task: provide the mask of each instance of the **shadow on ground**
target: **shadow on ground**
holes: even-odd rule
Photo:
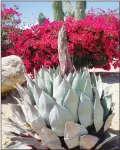
[[[17,102],[14,97],[20,98],[19,93],[17,91],[13,91],[13,92],[8,93],[5,95],[1,95],[1,104],[9,104],[7,103],[17,104]]]
[[[109,132],[116,135],[116,136],[120,136],[120,130],[114,130],[111,128],[109,128],[108,131]]]
[[[115,83],[120,83],[120,73],[108,73],[110,74],[106,73],[108,74],[101,74],[102,80],[104,83],[112,84]]]

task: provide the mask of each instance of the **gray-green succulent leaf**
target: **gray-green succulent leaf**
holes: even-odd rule
[[[95,94],[95,98],[94,109],[94,125],[97,133],[102,127],[103,126],[103,122],[104,118],[103,119],[104,115],[103,117],[104,113],[104,111],[100,101],[99,93],[96,87],[93,88]]]
[[[65,78],[64,78],[56,90],[55,95],[54,93],[54,98],[55,98],[57,103],[62,105],[65,97],[69,89],[71,88],[69,84],[66,80]]]
[[[52,98],[53,97],[50,97],[47,93],[46,94],[43,90],[39,99],[39,104],[38,109],[39,107],[39,112],[44,119],[47,125],[49,125],[49,115],[53,107],[55,102]]]
[[[70,114],[68,110],[62,106],[56,103],[52,109],[49,115],[49,120],[52,130],[53,131],[59,136],[64,136],[64,132],[65,124],[67,121],[74,121],[74,119]]]
[[[78,118],[78,115],[77,111],[78,107],[79,99],[76,93],[71,89],[69,89],[68,93],[67,93],[65,98],[63,102],[63,106],[68,110],[73,117],[75,122],[77,122]]]
[[[93,121],[93,104],[91,100],[85,95],[82,93],[80,97],[80,100],[78,108],[78,114],[80,123],[85,127],[87,127],[91,125],[92,125]]]

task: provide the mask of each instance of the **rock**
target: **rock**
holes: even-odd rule
[[[17,83],[21,85],[22,84],[26,81],[24,76],[25,70],[25,68],[23,62],[20,57],[13,55],[9,55],[11,56],[3,57],[2,60],[2,79],[1,92],[4,93],[5,93],[11,90],[15,89],[15,87],[14,87],[16,84]]]

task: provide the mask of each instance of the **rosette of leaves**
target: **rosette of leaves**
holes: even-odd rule
[[[71,72],[67,75],[61,76],[59,73],[59,69],[57,70],[49,68],[49,69],[42,67],[39,72],[35,72],[35,77],[36,78],[32,79],[26,75],[27,84],[27,88],[24,88],[17,84],[16,87],[19,93],[21,98],[19,99],[16,98],[19,104],[10,104],[11,109],[14,114],[8,120],[9,124],[10,124],[16,128],[16,132],[12,131],[6,133],[11,140],[13,140],[11,144],[7,146],[7,149],[18,148],[22,146],[26,149],[26,148],[45,149],[46,147],[50,149],[71,149],[76,147],[79,149],[90,149],[94,148],[98,149],[106,142],[110,140],[108,139],[101,144],[100,135],[103,135],[105,131],[109,128],[114,115],[112,107],[112,94],[109,87],[103,89],[102,81],[100,75],[96,76],[94,72],[91,76],[87,68],[84,68],[83,71],[77,71]]]

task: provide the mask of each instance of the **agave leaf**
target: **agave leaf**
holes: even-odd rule
[[[53,107],[55,102],[48,94],[43,91],[42,91],[39,101],[39,112],[43,118],[44,118],[46,123],[49,125],[49,114]]]
[[[77,94],[71,89],[70,88],[64,100],[63,105],[70,113],[73,117],[75,122],[76,121],[78,120],[77,112],[78,104],[79,100]]]
[[[6,149],[10,149],[8,150],[13,149],[28,149],[32,150],[32,147],[25,145],[27,144],[22,144],[22,143],[18,141],[14,141],[12,142],[8,145],[7,145]]]
[[[16,132],[12,131],[7,131],[9,132],[5,132],[4,131],[5,135],[8,135],[6,136],[10,138],[19,136],[23,137],[27,136],[25,137],[33,137],[34,139],[34,136],[32,136],[26,132],[22,132],[14,131]]]
[[[90,74],[88,72],[87,78],[85,84],[84,90],[84,94],[89,98],[90,98],[90,99],[93,103],[93,94],[91,81],[90,76]]]
[[[60,72],[60,66],[58,66],[55,71],[56,74],[59,74]]]
[[[39,136],[43,127],[46,127],[46,125],[43,118],[39,115],[37,116],[30,121],[30,124],[33,130],[34,130]]]
[[[55,96],[55,92],[58,90],[56,90],[62,81],[64,79],[59,75],[57,75],[53,82],[53,97]]]
[[[24,115],[20,105],[18,104],[12,104],[8,103],[8,105],[9,105],[12,112],[13,113],[15,113],[15,111],[19,111],[17,112],[22,116],[20,117],[24,118]]]
[[[35,104],[34,98],[32,98],[30,93],[28,92],[30,92],[29,89],[29,84],[28,87],[28,91],[26,90],[18,84],[17,83],[17,87],[16,87],[20,95],[24,102],[25,101],[26,101],[33,105]],[[31,89],[30,88],[30,90],[31,90]],[[29,94],[29,95],[28,96],[28,94]]]
[[[66,139],[71,138],[78,136],[79,138],[80,134],[80,125],[75,123],[71,121],[67,121],[65,124],[64,138],[68,138]]]
[[[73,123],[75,122],[68,121],[67,123],[66,121],[65,127],[64,136],[64,140],[69,149],[79,146],[80,130],[81,132],[80,125],[78,124]]]
[[[30,123],[31,119],[32,121],[34,117],[35,118],[38,114],[38,112],[36,108],[27,102],[25,101],[22,103],[25,104],[21,106],[22,109],[28,123]]]
[[[49,69],[49,73],[51,77],[52,81],[51,82],[55,81],[54,80],[55,74],[55,70],[54,70],[50,68]]]
[[[90,135],[84,135],[80,137],[80,143],[79,141],[80,150],[81,148],[84,149],[88,150],[92,148],[98,143],[99,139],[100,138]]]
[[[43,79],[39,76],[38,79],[38,87],[44,91],[44,92],[48,93],[47,87],[46,87]]]
[[[41,79],[44,81],[44,75],[46,70],[42,65],[42,69],[41,67],[38,73]]]
[[[27,74],[24,74],[27,81],[27,83],[32,90],[34,83],[34,81],[33,80],[29,78]]]
[[[54,95],[55,100],[56,98],[57,103],[62,104],[65,97],[67,93],[70,88],[70,86],[68,82],[64,79],[63,80],[59,86],[56,90],[55,94]]]
[[[30,104],[35,105],[36,104],[35,101],[32,90],[34,88],[31,89],[29,85],[27,87],[27,90],[28,88],[27,93],[28,95],[30,100]],[[34,85],[33,84],[33,86],[34,86]]]
[[[101,76],[99,74],[97,83],[97,87],[99,94],[100,99],[101,98],[103,89],[103,86]]]
[[[49,73],[46,71],[44,75],[44,79],[45,85],[47,88],[47,90],[50,96],[52,96],[53,92],[52,89],[53,91],[52,79]]]
[[[100,102],[100,99],[98,91],[96,87],[93,88],[95,94],[95,98],[94,109],[94,125],[97,133],[99,131],[103,125],[103,119],[104,111],[102,106]]]
[[[44,149],[44,147],[40,144],[42,143],[38,142],[35,138],[30,138],[26,137],[28,138],[24,137],[19,137],[21,136],[17,137],[13,137],[12,140],[15,141],[19,141],[23,144],[27,144],[27,145],[35,147],[37,149]]]
[[[107,95],[106,97],[105,95],[101,101],[102,106],[104,110],[104,118],[105,120],[108,115],[111,109],[112,105],[112,95]]]
[[[18,83],[16,83],[16,87],[15,87],[18,91],[21,97],[24,100],[24,95],[26,96],[25,94],[28,92],[23,87],[21,87],[21,85],[19,85]],[[28,95],[27,95],[28,96]],[[27,98],[28,98],[28,97]]]
[[[73,117],[71,116],[67,109],[66,109],[62,106],[56,103],[55,104],[51,111],[49,115],[49,120],[52,130],[53,131],[59,136],[64,136],[64,132],[65,124],[67,121],[74,121]]]
[[[50,143],[47,147],[53,150],[53,149],[58,150],[66,150],[64,148],[58,145],[51,144]]]
[[[25,133],[23,132],[27,133],[26,132],[33,137],[34,137],[34,135],[32,131],[33,130],[27,130],[29,129],[25,126],[22,126],[22,127],[18,124],[15,122],[14,123],[14,119],[7,119],[7,123],[10,123],[8,124],[16,128],[18,132],[19,131],[21,133]]]
[[[42,145],[47,146],[50,144],[54,144],[60,146],[61,146],[61,143],[57,135],[50,129],[46,127],[43,127],[40,134],[41,140],[42,141]]]
[[[80,97],[80,100],[78,108],[78,114],[80,123],[85,127],[86,127],[90,126],[93,122],[93,105],[90,99],[82,93]]]
[[[103,145],[109,142],[114,138],[112,137],[108,137],[110,138],[107,138],[101,143],[97,146],[95,150],[96,150],[100,149]]]
[[[9,104],[11,110],[14,116],[14,118],[16,121],[17,122],[22,125],[26,123],[25,117],[21,108],[22,107],[17,104]],[[13,117],[13,116],[12,115],[12,117]]]
[[[95,73],[96,72],[92,73],[91,77],[91,81],[92,85],[96,87],[97,85],[97,78]]]
[[[74,79],[77,74],[76,70],[73,74],[73,77]]]
[[[55,72],[53,75],[53,83],[57,75]]]
[[[80,92],[83,92],[85,86],[86,76],[84,75],[86,75],[84,71],[81,77],[81,74],[77,73],[77,74],[73,81],[72,85],[72,89],[76,91],[74,92],[76,92],[78,96],[82,93]]]
[[[34,79],[36,85],[38,82],[38,74],[34,68]]]
[[[39,99],[42,92],[42,90],[35,84],[33,88],[33,94],[37,107],[39,106]]]
[[[72,85],[72,81],[73,83],[74,78],[71,72],[70,72],[67,77],[66,79],[70,85],[71,87]]]
[[[80,125],[80,135],[82,136],[83,135],[87,135],[88,133],[87,129],[82,125]]]
[[[38,82],[38,80],[40,75],[34,70],[34,77],[35,85],[39,86],[38,85],[39,80]]]
[[[71,147],[75,147],[79,145],[79,140],[80,136],[85,135],[89,134],[88,133],[87,129],[82,125],[74,123],[75,122],[67,121],[65,125],[64,136],[64,140],[69,148]],[[73,143],[71,140],[73,140],[73,137],[75,139]],[[78,143],[77,141],[78,138]],[[76,142],[76,146],[75,144]]]
[[[83,135],[87,135],[88,133],[87,129],[82,125],[75,123],[71,121],[67,121],[65,125],[64,138],[73,137],[77,135],[82,136]]]
[[[113,113],[109,116],[108,117],[105,123],[104,128],[104,133],[110,126],[112,121],[115,114]]]
[[[113,94],[113,92],[111,86],[106,87],[103,91],[104,93],[104,96],[108,96]]]
[[[17,131],[17,133],[12,131],[7,131],[9,132],[5,132],[4,131],[5,135],[9,136],[9,139],[11,137],[20,136],[20,132]]]

